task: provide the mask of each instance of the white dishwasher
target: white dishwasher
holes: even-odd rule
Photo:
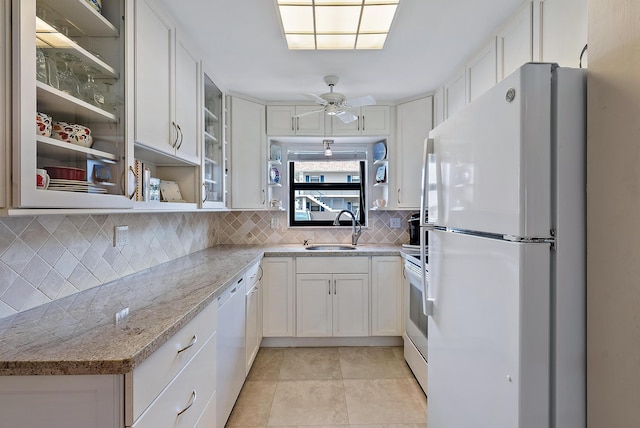
[[[217,370],[216,374],[217,382],[216,388],[217,406],[217,427],[224,427],[242,387],[244,382],[246,373],[245,340],[245,292],[244,275],[218,297],[217,360]]]

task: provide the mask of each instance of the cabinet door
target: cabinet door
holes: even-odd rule
[[[401,257],[391,256],[372,256],[371,273],[371,336],[401,336],[403,331],[402,290],[402,261]]]
[[[494,36],[487,45],[479,51],[475,57],[466,64],[466,79],[467,103],[471,102],[495,85],[497,81],[496,48],[496,39]]]
[[[498,70],[498,80],[502,80],[524,64],[533,60],[533,38],[532,15],[532,2],[526,2],[516,14],[512,17],[504,28],[497,34]],[[566,32],[566,27],[561,31]]]
[[[175,88],[176,92],[175,121],[177,127],[179,127],[179,137],[176,147],[178,156],[184,159],[195,163],[199,163],[199,123],[198,118],[200,117],[198,101],[199,77],[199,60],[187,50],[183,42],[178,38],[176,42],[176,72]]]
[[[361,135],[360,114],[360,108],[356,109],[347,110],[359,117],[354,121],[349,123],[345,123],[336,116],[331,116],[332,135],[336,136],[349,135]]]
[[[296,133],[299,135],[317,135],[321,136],[325,134],[325,114],[323,110],[319,112],[310,114],[296,118]],[[314,106],[295,106],[295,114],[297,115],[309,112],[312,112],[323,109],[318,105]]]
[[[267,135],[294,135],[295,133],[296,122],[294,117],[296,113],[295,106],[266,106],[267,119]]]
[[[154,10],[149,5],[146,0],[136,0],[135,7],[135,135],[136,142],[155,148],[167,153],[174,153],[174,144],[178,134],[174,132],[172,122],[174,115],[172,105],[172,66],[173,62],[172,49],[174,33],[173,26]]]
[[[363,135],[388,135],[390,132],[390,106],[366,106],[361,108],[360,125],[361,131]]]
[[[424,149],[424,142],[432,128],[433,106],[433,97],[429,96],[421,99],[399,105],[397,109],[397,128],[398,132],[397,153],[398,162],[396,166],[398,180],[397,197],[396,203],[398,208],[418,209],[420,204],[421,186],[422,156]]]
[[[450,117],[465,106],[466,96],[465,83],[466,85],[465,76],[465,69],[461,68],[444,86],[444,96],[445,116],[445,120]]]
[[[294,337],[294,289],[293,266],[293,258],[289,257],[265,257],[263,261],[264,274],[263,279],[263,333],[264,337]]]
[[[58,428],[81,427],[110,428],[121,428],[124,420],[123,407],[124,402],[123,391],[123,376],[110,375],[72,376],[61,375],[57,376],[0,376],[0,419],[2,427],[37,427]]]
[[[334,282],[331,274],[298,274],[296,280],[296,317],[297,321],[296,330],[296,337],[324,337],[332,335],[332,304],[334,289]]]
[[[258,320],[259,288],[256,284],[246,295],[246,300],[245,325],[246,331],[245,335],[246,345],[246,374],[248,375],[258,350],[259,345],[258,338]]]
[[[433,96],[433,127],[440,125],[444,120],[444,88],[440,86],[436,91]]]
[[[239,98],[233,97],[231,101],[231,178],[232,182],[231,189],[231,207],[237,209],[264,209],[266,196],[264,178],[264,173],[266,138],[264,131],[265,127],[265,106],[257,103]]]
[[[9,161],[5,156],[7,152],[6,144],[10,141],[9,128],[7,125],[9,100],[6,88],[8,88],[7,81],[8,78],[6,66],[0,67],[0,163],[3,172],[0,175],[0,207],[7,207],[8,184],[10,183],[10,174]],[[0,23],[3,29],[0,33],[0,64],[9,64],[9,48],[8,31],[5,30],[10,28],[10,23],[8,18],[10,15],[8,8],[10,7],[10,2],[3,2],[0,6]]]
[[[369,336],[369,282],[367,274],[333,274],[334,285],[333,306],[333,336],[346,336],[350,337],[359,336]]]

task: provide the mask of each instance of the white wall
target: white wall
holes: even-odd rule
[[[588,73],[588,289],[587,297],[588,397],[588,428],[636,427],[640,425],[640,124],[640,2],[636,0],[589,0],[588,13],[589,68]]]

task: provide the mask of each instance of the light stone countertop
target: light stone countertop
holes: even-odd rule
[[[58,375],[123,374],[130,372],[212,302],[250,266],[264,257],[401,255],[401,246],[359,245],[356,250],[338,251],[308,251],[301,245],[257,246],[224,246],[210,248],[165,263],[106,284],[101,285],[0,320],[0,375]],[[129,316],[116,326],[115,313],[126,307],[130,308]]]

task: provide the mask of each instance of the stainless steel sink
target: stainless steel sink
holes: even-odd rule
[[[306,250],[327,251],[338,251],[351,250],[355,250],[356,248],[355,246],[347,245],[326,244],[324,245],[316,245],[306,246],[305,248]]]

